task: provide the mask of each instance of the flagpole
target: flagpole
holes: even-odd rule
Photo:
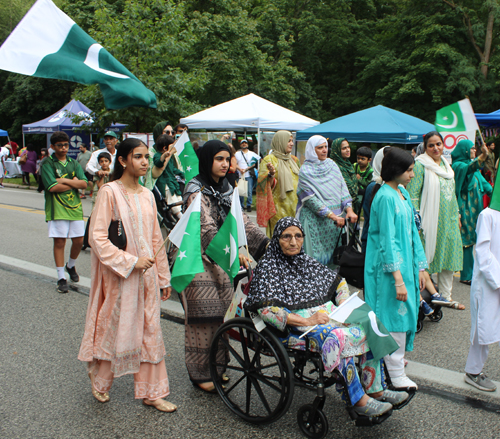
[[[169,240],[169,237],[167,236],[163,243],[157,251],[154,256],[153,259],[157,259],[156,258],[161,250],[166,244]],[[148,269],[146,268],[143,272],[143,275]]]
[[[344,302],[333,311],[329,314],[329,318],[333,319],[333,316],[343,307],[353,299],[353,298],[358,296],[359,292],[360,291],[356,292],[352,295]],[[301,335],[300,334],[299,338],[302,338],[317,327],[318,326],[320,326],[317,324],[312,327]]]

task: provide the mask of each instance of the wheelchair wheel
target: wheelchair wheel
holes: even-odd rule
[[[213,382],[223,401],[231,411],[247,422],[256,423],[267,423],[274,422],[286,413],[293,399],[294,386],[293,371],[289,358],[281,342],[266,328],[259,333],[255,328],[252,321],[247,318],[235,318],[222,325],[216,333],[212,342],[210,356],[210,371]],[[223,385],[221,376],[224,370],[230,381]]]
[[[300,408],[297,414],[297,418],[298,424],[302,432],[308,437],[312,439],[322,439],[328,434],[328,421],[322,410],[315,410],[312,404],[306,404]]]
[[[417,323],[416,333],[420,333],[423,328],[423,321],[419,319],[418,318]]]
[[[430,320],[434,322],[439,322],[443,317],[443,312],[441,308],[437,310],[430,316]]]

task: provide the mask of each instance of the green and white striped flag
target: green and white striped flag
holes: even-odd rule
[[[247,244],[243,218],[238,192],[235,190],[233,193],[231,209],[220,229],[207,248],[205,253],[217,263],[229,276],[232,280],[237,275],[240,266],[239,259],[239,248]]]
[[[179,250],[172,271],[171,285],[179,293],[183,291],[192,280],[197,273],[204,272],[204,268],[201,254],[201,236],[200,223],[201,193],[200,191],[169,235],[170,240]]]
[[[190,141],[187,131],[184,131],[175,144],[175,148],[184,170],[186,183],[187,183],[194,177],[199,174],[199,161],[195,151]]]
[[[117,109],[133,106],[157,108],[156,96],[105,49],[80,28],[72,19],[65,14],[50,0],[38,0],[31,8],[0,48],[0,69],[31,76],[64,80],[86,84],[99,84],[107,109]]]
[[[362,326],[365,332],[369,347],[376,361],[396,351],[399,347],[396,342],[368,304],[358,297],[357,293],[355,293],[330,314],[330,318],[335,321],[342,323],[357,324]]]
[[[446,107],[439,109],[436,114],[435,126],[438,132],[463,132],[474,131],[479,129],[473,109],[469,99],[464,99]]]

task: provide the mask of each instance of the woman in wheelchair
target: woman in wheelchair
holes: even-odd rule
[[[303,332],[315,325],[319,325],[308,334],[310,348],[321,352],[322,360],[326,373],[332,373],[336,368],[342,375],[346,383],[350,401],[358,415],[377,417],[406,402],[409,393],[387,390],[382,377],[381,360],[374,360],[363,329],[358,326],[337,323],[329,319],[329,315],[335,308],[334,301],[340,304],[349,297],[349,291],[345,280],[337,276],[336,273],[304,253],[302,248],[304,233],[301,223],[296,218],[286,217],[277,222],[268,250],[255,269],[248,296],[244,306],[249,311],[258,312],[265,322],[282,331],[289,325]],[[304,349],[305,342],[293,336],[287,336],[281,339],[284,344],[291,348]],[[353,357],[361,356],[360,364],[362,371],[361,378],[357,373]]]

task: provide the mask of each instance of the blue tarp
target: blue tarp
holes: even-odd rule
[[[491,113],[485,114],[481,113],[477,113],[475,114],[477,121],[480,126],[487,127],[499,127],[500,125],[500,110],[498,110]]]
[[[8,132],[4,130],[0,129],[0,136],[8,136]]]
[[[395,110],[379,105],[374,107],[343,116],[310,128],[297,132],[297,140],[307,140],[314,135],[321,135],[333,139],[341,137],[345,138],[350,142],[385,143],[396,143],[400,144],[419,143],[423,141],[423,136],[428,132],[435,130],[434,125],[417,118]]]
[[[75,114],[86,117],[90,120],[90,116],[91,110],[79,101],[71,100],[70,102],[57,112],[46,118],[37,122],[23,125],[23,133],[39,134],[46,133],[51,133],[57,131],[79,131],[73,129],[80,127],[86,123],[83,121],[77,124],[74,123],[71,118]],[[124,129],[126,125],[117,123],[109,127],[106,131],[110,130],[118,132]]]

